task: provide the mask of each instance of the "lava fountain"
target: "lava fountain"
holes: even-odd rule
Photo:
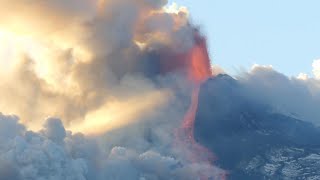
[[[206,39],[200,35],[198,31],[195,31],[194,36],[195,44],[191,50],[188,53],[185,60],[187,72],[188,80],[192,82],[193,87],[191,97],[191,102],[189,108],[184,117],[181,127],[177,129],[176,136],[176,143],[179,145],[177,146],[182,148],[182,153],[187,157],[185,158],[193,163],[205,164],[211,166],[215,158],[213,154],[206,148],[195,141],[194,132],[194,127],[196,114],[198,106],[198,100],[200,89],[200,85],[205,81],[212,75],[210,61],[207,49]],[[201,180],[210,179],[225,179],[225,173],[218,173],[218,175],[215,174],[217,173],[199,172],[199,176]]]

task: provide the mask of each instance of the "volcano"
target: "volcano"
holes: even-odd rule
[[[272,110],[270,106],[251,100],[250,95],[244,94],[243,87],[238,81],[227,75],[218,75],[217,77],[211,78],[202,85],[199,95],[199,103],[195,123],[195,137],[198,142],[214,152],[217,157],[216,164],[222,168],[228,170],[229,174],[228,179],[250,179],[254,180],[259,179],[320,179],[320,142],[318,138],[320,135],[320,128],[310,123],[301,120],[289,114],[278,113]]]

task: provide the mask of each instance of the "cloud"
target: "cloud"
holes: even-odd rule
[[[48,118],[44,125],[44,131],[42,133],[47,137],[53,141],[57,143],[62,142],[66,136],[66,132],[60,119],[54,118]]]
[[[12,180],[22,180],[20,175],[18,169],[9,162],[3,161],[1,161],[0,164],[0,175],[4,178]]]
[[[180,125],[189,103],[188,99],[193,85],[187,77],[193,48],[203,48],[204,40],[197,29],[190,23],[187,8],[173,7],[169,10],[165,7],[167,0],[73,0],[69,1],[57,0],[32,1],[14,0],[9,3],[5,0],[0,0],[0,40],[4,39],[0,56],[0,112],[7,114],[14,114],[21,117],[0,115],[0,176],[6,179],[65,179],[69,180],[104,179],[197,179],[201,173],[208,177],[218,177],[223,171],[207,162],[191,162],[182,155],[186,151],[177,145],[174,133]]]
[[[29,131],[21,124],[19,123],[17,118],[12,116],[7,116],[0,114],[0,127],[1,131],[0,136],[1,143],[0,148],[0,176],[5,179],[67,179],[71,180],[92,179],[123,179],[121,180],[131,179],[197,179],[199,171],[206,171],[213,175],[219,170],[205,164],[192,164],[186,162],[171,150],[167,148],[166,154],[159,147],[162,145],[158,142],[147,142],[150,137],[142,138],[136,134],[126,135],[134,139],[139,139],[150,145],[149,150],[136,150],[135,148],[126,146],[120,141],[107,142],[104,137],[87,137],[82,134],[65,131],[60,119],[50,118],[46,120],[41,131],[37,132]],[[130,127],[125,130],[130,131]],[[108,134],[109,138],[113,134]],[[7,129],[11,131],[2,131]],[[105,146],[106,142],[109,146]],[[111,145],[114,143],[119,145]],[[209,169],[213,171],[207,171]]]
[[[302,73],[301,73],[296,77],[299,79],[304,80],[308,80],[309,78],[308,74]]]
[[[37,130],[41,129],[42,120],[49,116],[61,117],[67,126],[84,123],[93,122],[90,118],[102,114],[97,112],[119,111],[132,107],[143,107],[148,104],[146,111],[165,105],[157,99],[167,100],[176,94],[160,79],[184,79],[183,75],[178,75],[183,67],[177,67],[172,74],[164,72],[162,57],[166,54],[182,54],[187,53],[194,43],[194,28],[189,22],[186,9],[179,9],[174,13],[166,11],[164,6],[168,1],[160,0],[152,0],[90,1],[84,0],[76,1],[48,0],[30,3],[24,0],[16,0],[9,3],[5,0],[0,0],[0,40],[5,38],[4,44],[5,50],[0,52],[0,70],[2,71],[0,81],[0,110],[5,113],[17,114],[21,118],[22,122],[30,128]],[[121,118],[117,120],[124,124],[138,118],[132,117],[131,119]],[[129,118],[131,114],[124,110],[122,115]],[[136,97],[142,97],[148,95],[143,101],[138,101]],[[112,106],[119,108],[117,110],[108,108]],[[143,113],[137,111],[136,114]]]
[[[212,76],[216,76],[220,74],[225,74],[227,73],[223,70],[224,69],[217,65],[212,65],[211,70],[212,68]]]
[[[250,98],[262,104],[269,105],[273,108],[273,110],[287,114],[293,115],[300,119],[307,121],[312,122],[319,126],[320,123],[320,114],[317,108],[320,104],[319,94],[320,90],[319,88],[320,82],[317,78],[310,78],[302,73],[299,77],[289,77],[273,69],[272,66],[263,66],[255,65],[249,72],[240,74],[236,77],[244,88],[244,94]],[[312,65],[316,68],[316,62]]]
[[[312,65],[313,69],[313,73],[316,78],[319,79],[320,77],[320,60],[314,60],[313,64]]]

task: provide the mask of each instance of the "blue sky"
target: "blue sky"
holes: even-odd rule
[[[302,72],[312,75],[312,62],[316,59],[320,59],[320,0],[217,0],[173,0],[179,5],[187,6],[190,11],[192,18],[196,24],[200,25],[203,31],[208,37],[210,52],[213,63],[218,64],[228,72],[233,74],[239,71],[243,68],[250,68],[252,64],[272,65],[275,69],[288,75],[296,75]],[[169,4],[174,1],[169,0]]]

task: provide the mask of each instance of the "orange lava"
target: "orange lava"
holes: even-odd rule
[[[182,148],[184,154],[189,161],[193,163],[197,163],[206,164],[211,166],[215,158],[213,154],[206,148],[196,142],[194,136],[194,127],[196,114],[198,106],[198,100],[200,89],[201,83],[208,79],[212,75],[209,56],[207,50],[205,38],[201,37],[199,33],[195,31],[195,44],[187,58],[187,74],[188,78],[194,85],[192,92],[191,99],[191,103],[188,110],[185,115],[182,125],[176,132],[176,139],[178,146]],[[225,174],[223,173],[211,175],[210,176],[205,172],[199,172],[199,176],[201,180],[207,180],[212,178],[217,179],[225,179]]]
[[[198,84],[202,83],[204,81],[212,75],[210,61],[207,49],[206,41],[205,38],[201,37],[197,31],[194,36],[195,41],[195,45],[192,49],[191,51],[190,58],[188,66],[188,78],[195,83]]]
[[[185,160],[195,164],[200,164],[210,168],[204,172],[198,172],[199,177],[201,180],[216,179],[226,179],[226,174],[224,171],[214,167],[212,163],[215,159],[214,155],[208,149],[197,143],[194,137],[194,130],[195,118],[198,107],[198,100],[200,89],[200,85],[210,77],[212,76],[211,65],[207,49],[206,39],[201,35],[196,28],[193,35],[194,37],[194,45],[188,52],[180,53],[166,49],[164,51],[160,51],[160,72],[165,74],[169,72],[182,72],[186,74],[187,79],[193,86],[191,97],[191,102],[189,108],[184,117],[181,127],[179,127],[175,133],[176,137],[175,144],[178,150],[184,158]]]
[[[205,80],[212,75],[210,61],[209,57],[205,38],[201,36],[197,30],[195,30],[194,35],[194,45],[191,50],[187,52],[179,53],[170,51],[166,49],[162,52],[160,52],[161,57],[160,66],[160,72],[165,74],[169,72],[175,72],[180,70],[186,73],[188,80],[195,84],[199,84]]]
[[[214,157],[212,153],[207,149],[196,142],[194,138],[194,122],[198,105],[198,97],[200,89],[199,85],[192,90],[191,103],[187,112],[184,117],[183,123],[181,128],[178,131],[177,137],[179,140],[178,144],[184,147],[187,158],[189,160],[192,162],[199,163],[197,162],[211,163],[214,159]]]

